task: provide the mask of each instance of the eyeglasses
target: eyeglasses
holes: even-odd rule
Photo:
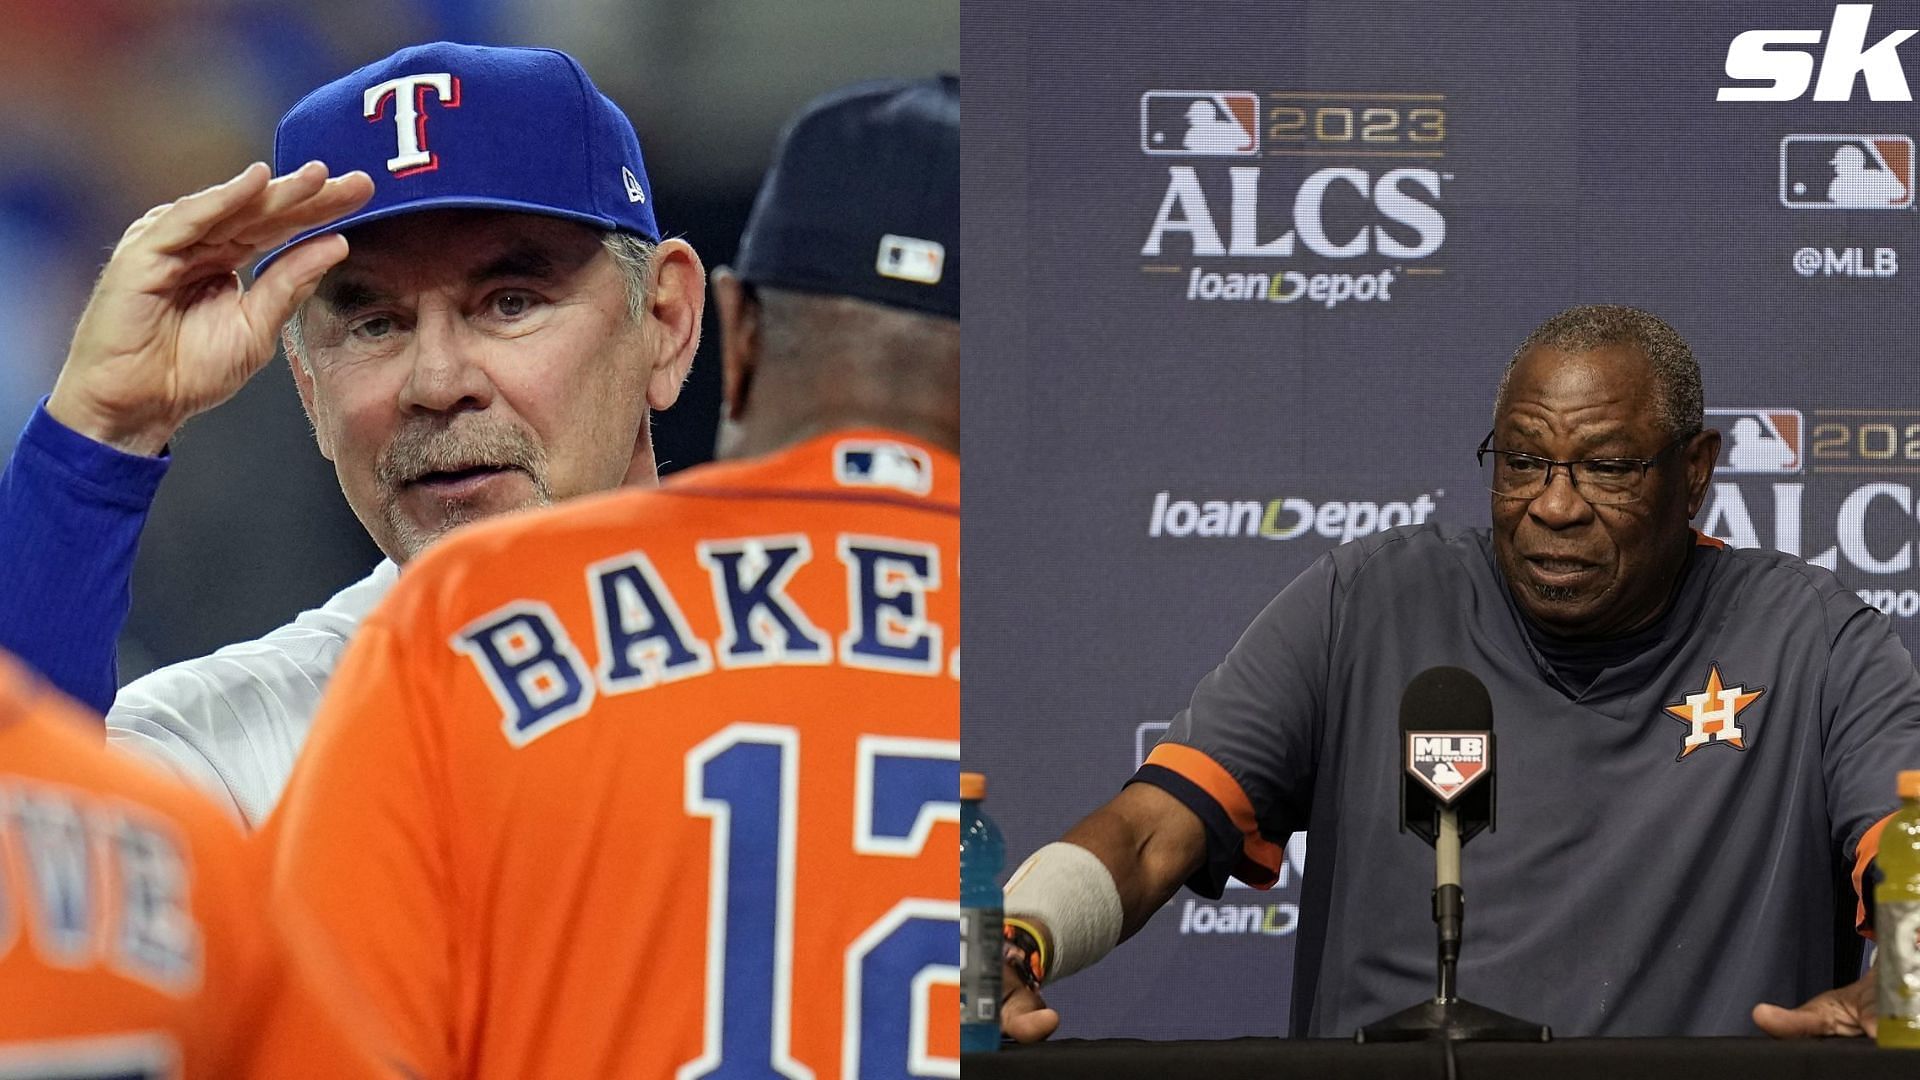
[[[1476,455],[1486,487],[1494,493],[1506,497],[1530,500],[1539,497],[1551,484],[1555,468],[1565,469],[1573,486],[1587,502],[1597,505],[1618,505],[1637,501],[1648,470],[1670,451],[1685,444],[1699,432],[1695,431],[1680,435],[1650,458],[1604,458],[1563,461],[1517,452],[1493,449],[1491,431],[1477,448]]]

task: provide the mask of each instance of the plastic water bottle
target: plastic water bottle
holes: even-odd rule
[[[998,828],[982,811],[987,781],[981,773],[963,772],[960,779],[961,813],[960,887],[961,923],[961,1050],[967,1052],[998,1050],[1000,1040],[998,1010],[1001,994],[1003,893],[997,880],[1005,861],[1004,841]]]
[[[1884,878],[1875,888],[1875,935],[1879,951],[1877,958],[1878,1019],[1877,1042],[1882,1047],[1920,1048],[1920,771],[1901,771],[1896,781],[1901,807],[1883,831],[1876,860]]]

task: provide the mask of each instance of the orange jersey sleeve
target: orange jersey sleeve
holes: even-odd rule
[[[959,654],[958,461],[951,455],[881,432],[842,432],[810,441],[764,460],[696,469],[658,492],[624,492],[462,530],[413,566],[348,651],[281,807],[268,826],[277,895],[305,906],[424,1076],[702,1076],[750,1065],[792,1076],[840,1076],[860,1061],[926,1074],[957,1063]]]
[[[366,1078],[384,1072],[296,958],[265,905],[261,870],[232,822],[199,795],[100,745],[97,720],[38,684],[10,661],[0,661],[0,1001],[0,1071],[7,1075],[150,1077],[321,1075]]]

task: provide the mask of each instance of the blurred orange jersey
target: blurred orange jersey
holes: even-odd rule
[[[375,1062],[351,1041],[331,1008],[320,1001],[264,912],[264,884],[236,826],[216,807],[169,779],[102,746],[99,721],[37,682],[10,658],[0,657],[0,1076],[48,1080],[320,1076],[357,1078],[377,1075]]]
[[[324,926],[423,1077],[726,1077],[957,1076],[959,641],[959,476],[956,456],[886,432],[846,430],[762,458],[693,469],[660,490],[620,492],[464,528],[414,564],[359,632],[333,681],[281,807],[267,825],[276,898],[305,904]]]

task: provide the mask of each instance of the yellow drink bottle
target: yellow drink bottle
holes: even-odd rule
[[[1884,877],[1875,890],[1875,921],[1878,1012],[1877,1043],[1883,1047],[1920,1048],[1920,770],[1899,772],[1896,787],[1903,804],[1882,832],[1876,861]]]

